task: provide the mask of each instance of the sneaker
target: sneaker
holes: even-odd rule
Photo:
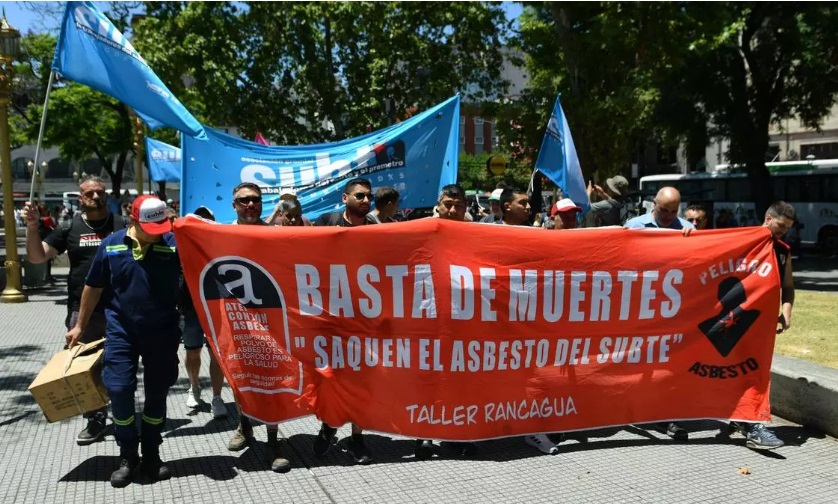
[[[535,447],[543,453],[554,455],[558,453],[558,447],[553,443],[550,440],[545,434],[540,434],[538,435],[531,435],[525,436],[525,442],[529,445]]]
[[[122,488],[133,482],[133,474],[139,463],[139,458],[135,456],[136,457],[122,458],[120,460],[120,467],[112,473],[110,480],[111,485],[116,488]]]
[[[267,459],[273,472],[282,473],[290,471],[291,467],[290,461],[284,456],[283,456],[280,443],[278,441],[274,442],[268,442],[267,449]]]
[[[245,427],[240,424],[228,442],[228,450],[233,451],[239,451],[245,448],[253,439],[253,432],[251,426]]]
[[[667,435],[677,441],[681,442],[688,441],[689,437],[688,431],[679,425],[673,422],[666,424],[658,424],[658,428]]]
[[[416,440],[415,454],[415,458],[419,460],[427,460],[433,458],[433,450],[434,446],[431,440]]]
[[[350,439],[348,446],[348,452],[353,458],[356,463],[362,465],[367,465],[371,463],[372,459],[366,446],[362,434],[353,434]]]
[[[329,450],[334,442],[334,439],[337,429],[331,427],[324,423],[322,423],[321,428],[313,444],[313,451],[315,456],[320,457],[324,456]]]
[[[106,427],[105,419],[98,416],[88,418],[88,423],[85,429],[82,430],[77,436],[76,442],[79,446],[83,446],[91,444],[101,440],[104,438]]]
[[[546,435],[550,442],[554,444],[554,445],[558,445],[567,440],[566,434],[562,433],[548,433],[550,434],[546,434]]]
[[[159,481],[171,479],[171,472],[167,465],[160,460],[159,456],[148,457],[144,456],[140,465],[142,474],[154,481]]]
[[[186,406],[191,409],[194,409],[199,407],[201,403],[201,391],[200,387],[190,386],[188,393],[188,397],[186,402]]]
[[[759,423],[742,423],[736,422],[731,424],[738,431],[746,437],[746,447],[759,450],[772,450],[784,446],[784,442],[777,438],[776,435],[763,424]]]
[[[222,398],[219,396],[214,396],[211,403],[211,411],[214,418],[222,418],[227,416],[227,410]]]

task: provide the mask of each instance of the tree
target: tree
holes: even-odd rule
[[[677,95],[666,102],[683,117],[710,117],[709,134],[730,139],[729,159],[733,163],[744,165],[751,184],[752,197],[760,216],[775,198],[765,162],[769,141],[769,127],[795,115],[806,127],[815,128],[835,103],[838,95],[838,33],[833,29],[838,18],[838,7],[827,3],[789,3],[727,2],[702,5],[686,4],[679,24],[684,30],[683,65],[675,69],[667,83],[670,95]],[[696,122],[689,119],[680,123],[668,122],[674,129]]]
[[[148,16],[135,24],[135,47],[191,111],[211,125],[237,125],[246,136],[259,131],[280,144],[315,143],[359,135],[409,115],[411,110],[428,108],[459,91],[466,100],[482,100],[505,89],[500,74],[502,59],[500,49],[505,27],[504,13],[497,3],[447,3],[345,2],[244,2],[238,3],[158,2],[146,4]]]
[[[60,157],[78,162],[94,157],[98,159],[111,179],[112,189],[117,193],[120,189],[127,157],[133,148],[133,138],[128,107],[120,102],[89,87],[71,82],[58,81],[53,84],[48,106],[48,118],[45,129],[44,144],[58,146]],[[13,104],[16,113],[12,115],[11,125],[13,142],[18,145],[37,142],[44,99],[57,37],[47,34],[27,34],[21,41],[21,56],[16,68],[17,73],[16,86],[19,92]]]
[[[513,46],[521,52],[531,81],[519,101],[500,107],[499,114],[504,117],[505,133],[516,145],[520,155],[534,160],[557,93],[562,93],[562,103],[572,132],[583,169],[588,174],[597,173],[597,178],[626,171],[638,141],[647,139],[654,128],[653,115],[660,94],[653,77],[669,64],[668,45],[657,40],[676,6],[664,3],[610,3],[528,2],[520,19],[520,29]]]

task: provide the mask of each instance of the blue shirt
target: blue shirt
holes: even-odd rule
[[[652,212],[647,213],[647,214],[632,218],[625,223],[624,227],[628,229],[659,228],[661,227],[654,218],[654,213]],[[689,228],[694,229],[693,224],[679,217],[672,221],[672,222],[666,229],[681,230],[685,228]]]
[[[103,239],[92,262],[85,284],[97,288],[110,288],[112,294],[105,310],[108,334],[123,333],[134,338],[142,338],[179,335],[177,307],[181,269],[173,233],[164,233],[159,241],[149,246],[142,261],[134,259],[132,249],[134,242],[127,234],[127,229],[122,229]]]

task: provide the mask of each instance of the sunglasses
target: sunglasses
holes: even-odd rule
[[[250,203],[257,204],[262,204],[262,199],[258,196],[247,196],[245,197],[241,197],[235,198],[234,202],[242,205],[246,205]]]
[[[99,195],[101,197],[107,197],[107,192],[104,190],[100,191],[88,191],[83,193],[83,196],[87,198],[91,198],[95,195]]]
[[[352,196],[358,201],[362,201],[366,198],[367,200],[372,201],[373,197],[374,196],[370,193],[362,192],[356,192],[358,193],[353,193]]]

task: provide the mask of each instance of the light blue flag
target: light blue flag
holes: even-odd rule
[[[556,100],[543,139],[535,167],[561,188],[565,198],[569,198],[585,212],[590,208],[590,202],[587,192],[585,182],[575,147],[566,118],[560,103],[560,94]]]
[[[229,135],[207,127],[207,142],[182,136],[183,170],[181,184],[181,209],[186,212],[203,205],[211,209],[219,222],[232,222],[237,218],[232,205],[232,188],[243,182],[252,182],[259,185],[263,194],[263,219],[272,213],[283,189],[293,189],[302,205],[305,216],[311,220],[326,212],[343,211],[342,196],[345,183],[357,176],[370,180],[373,191],[386,185],[400,192],[400,208],[427,208],[435,205],[441,187],[456,182],[458,161],[459,121],[459,96],[455,96],[428,110],[390,127],[361,136],[333,143],[297,146],[268,146]]]
[[[149,169],[150,179],[154,182],[179,182],[181,179],[181,149],[148,137],[146,139],[147,165]]]
[[[93,2],[71,2],[67,4],[53,62],[51,68],[67,79],[83,84],[107,94],[132,107],[151,129],[161,126],[168,126],[194,137],[204,138],[205,134],[201,125],[160,80],[129,42]]]

